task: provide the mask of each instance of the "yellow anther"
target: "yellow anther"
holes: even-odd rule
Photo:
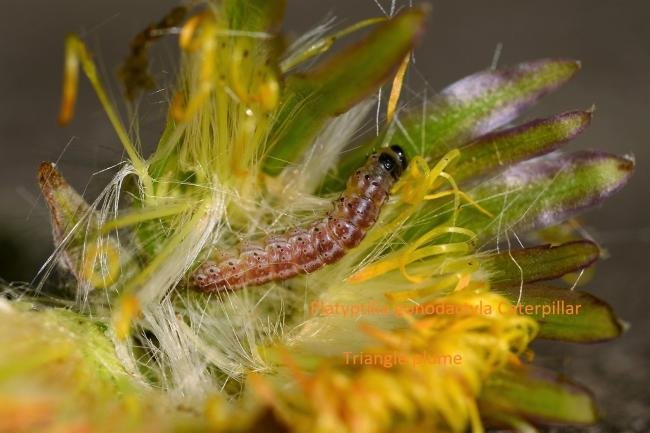
[[[170,112],[172,117],[176,120],[181,121],[185,119],[186,108],[185,107],[185,99],[183,94],[179,92],[176,92],[173,97],[170,106]]]
[[[183,26],[179,40],[180,46],[189,52],[200,51],[196,54],[200,59],[198,82],[190,92],[186,105],[182,105],[184,99],[179,92],[175,96],[170,108],[172,116],[179,121],[186,121],[194,116],[203,104],[214,88],[216,53],[217,46],[216,39],[217,25],[212,15],[207,12],[193,17]],[[195,36],[199,28],[200,34]]]
[[[120,300],[116,311],[113,318],[113,326],[115,334],[119,340],[124,340],[129,336],[132,325],[134,321],[141,313],[140,301],[134,295],[130,294],[128,295],[124,295]]]
[[[387,123],[391,123],[393,119],[394,115],[401,92],[403,81],[409,63],[410,57],[410,53],[405,56],[405,57],[398,70],[393,81],[390,95],[389,100],[387,106]]]
[[[204,406],[204,414],[210,426],[219,430],[224,430],[228,427],[233,415],[229,409],[228,401],[224,398],[217,394],[215,394],[206,399]]]
[[[201,43],[200,38],[196,38],[194,36],[199,26],[208,16],[204,13],[200,13],[189,18],[185,24],[181,29],[179,36],[179,46],[184,50],[190,52],[194,51],[200,47]]]
[[[269,73],[266,78],[266,80],[261,83],[258,88],[258,98],[260,105],[265,112],[273,111],[276,108],[279,101],[280,91],[280,87],[276,77]]]
[[[59,125],[64,125],[70,122],[74,114],[74,110],[77,97],[78,87],[79,65],[79,52],[82,51],[86,56],[84,44],[79,45],[78,39],[70,36],[65,40],[65,58],[63,78],[62,100],[58,118]]]
[[[108,287],[116,281],[120,274],[120,258],[118,250],[115,246],[108,243],[109,241],[100,242],[92,244],[85,249],[81,267],[80,276],[82,280],[87,282],[96,288],[101,288]]]

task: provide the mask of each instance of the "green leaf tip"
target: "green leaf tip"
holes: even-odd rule
[[[481,395],[479,402],[481,413],[489,419],[491,414],[506,414],[525,419],[537,424],[550,424],[555,423],[585,425],[595,423],[599,417],[592,394],[586,389],[580,385],[573,383],[550,371],[530,366],[521,367],[512,367],[507,370],[492,376],[488,381]]]
[[[69,231],[85,217],[89,211],[89,205],[66,181],[56,168],[55,164],[47,162],[42,162],[39,166],[37,174],[41,192],[50,211],[51,222],[54,240],[55,244],[62,242]],[[78,243],[83,241],[81,234],[80,237],[73,239],[73,243]]]
[[[500,69],[482,71],[466,77],[448,86],[427,102],[424,115],[419,108],[406,113],[401,120],[402,126],[392,137],[380,137],[379,141],[387,140],[404,148],[407,154],[430,156],[435,160],[451,149],[466,145],[474,140],[511,122],[545,95],[554,91],[571,79],[581,67],[578,61],[563,59],[542,59],[523,63]],[[339,175],[343,179],[358,166],[377,144],[378,140],[370,140],[345,155],[340,165]]]
[[[287,165],[298,160],[326,121],[345,112],[357,103],[369,96],[395,72],[407,54],[413,49],[423,30],[429,8],[426,5],[404,11],[382,25],[358,42],[304,72],[287,76],[284,92],[286,96],[281,108],[274,121],[274,129],[271,135],[271,149],[267,156],[264,169],[268,174],[276,175]]]
[[[514,230],[524,232],[556,224],[598,205],[622,188],[633,174],[634,160],[630,157],[613,155],[601,152],[583,151],[567,155],[551,155],[514,165],[496,177],[475,187],[467,192],[486,209],[498,217],[494,220],[476,217],[476,211],[468,207],[461,215],[459,224],[474,231],[483,239],[499,236],[500,231]]]
[[[534,104],[543,96],[557,89],[575,75],[581,66],[576,61],[561,59],[543,59],[534,61],[521,63],[509,68],[480,72],[465,78],[444,89],[434,100],[424,120],[416,118],[406,122],[413,130],[406,129],[412,137],[421,137],[423,133],[429,138],[412,150],[422,154],[441,155],[449,150],[508,123]]]
[[[518,308],[519,312],[537,320],[540,325],[538,338],[567,341],[579,343],[592,343],[610,340],[619,337],[624,330],[622,322],[618,319],[610,306],[600,299],[586,292],[542,285],[525,285],[521,287],[514,287],[498,290],[514,302],[520,301]]]
[[[589,241],[574,241],[555,246],[547,245],[502,252],[495,254],[489,255],[481,260],[484,268],[490,273],[490,282],[493,287],[506,286],[511,286],[558,278],[566,274],[587,268],[599,258],[600,251],[597,245]]]
[[[451,171],[458,183],[470,178],[483,176],[497,170],[525,160],[551,152],[559,148],[585,130],[592,120],[592,110],[588,111],[573,111],[560,114],[544,119],[537,119],[516,127],[483,136],[471,143],[460,148],[461,154],[459,161]]]

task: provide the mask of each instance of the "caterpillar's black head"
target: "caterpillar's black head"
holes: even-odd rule
[[[404,151],[399,145],[391,145],[390,148],[398,156],[402,170],[406,169],[408,165],[408,160]]]
[[[401,147],[397,145],[393,145],[388,148],[382,149],[379,153],[379,162],[383,169],[392,174],[394,178],[399,178],[407,167],[408,163],[405,153]]]

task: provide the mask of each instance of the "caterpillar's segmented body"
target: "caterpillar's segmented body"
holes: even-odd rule
[[[346,189],[334,203],[333,209],[321,220],[305,227],[294,229],[284,234],[270,236],[260,242],[242,242],[239,246],[238,254],[222,255],[219,259],[209,260],[202,264],[194,273],[192,277],[194,287],[200,291],[215,292],[240,289],[245,286],[254,286],[273,281],[284,280],[303,273],[310,273],[326,265],[338,261],[348,250],[357,246],[376,221],[381,208],[387,201],[390,190],[407,166],[407,159],[402,149],[396,144],[370,156],[364,165],[355,172],[348,180]]]

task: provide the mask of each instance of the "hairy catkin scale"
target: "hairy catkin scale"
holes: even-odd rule
[[[294,229],[284,234],[270,236],[260,242],[243,242],[239,245],[238,254],[221,253],[201,265],[192,276],[193,285],[197,290],[211,292],[240,289],[245,286],[254,286],[273,281],[284,280],[300,274],[312,272],[328,264],[336,262],[349,250],[359,244],[376,221],[381,208],[388,199],[389,191],[407,166],[407,160],[403,151],[399,146],[393,145],[370,156],[364,165],[349,178],[346,189],[334,203],[333,209],[322,219],[309,226]]]

